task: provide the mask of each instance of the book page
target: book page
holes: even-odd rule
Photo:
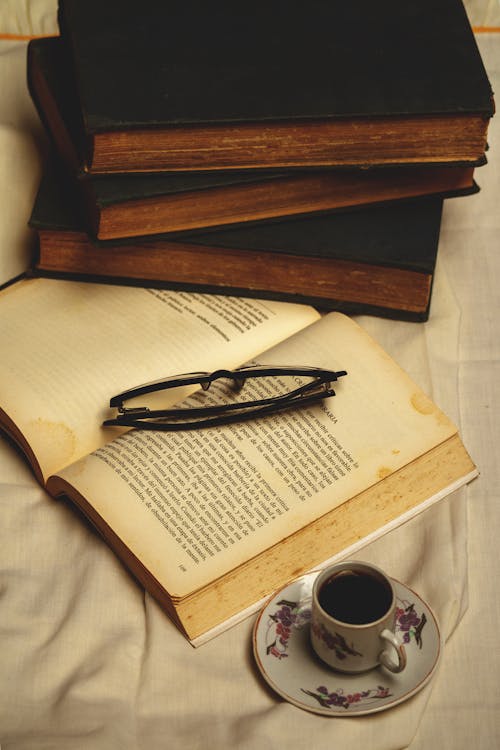
[[[332,313],[257,359],[260,363],[281,364],[300,363],[345,370],[349,373],[334,385],[337,395],[315,405],[243,423],[183,433],[132,431],[117,438],[85,460],[61,473],[63,478],[78,490],[172,595],[180,597],[210,582],[403,466],[457,432],[455,427],[378,345],[358,325],[343,315]],[[265,385],[252,383],[250,397],[254,398]]]
[[[234,367],[317,319],[319,314],[310,307],[285,303],[171,291],[43,279],[21,281],[0,293],[0,350],[3,355],[0,362],[0,406],[25,437],[46,477],[97,448],[116,436],[116,430],[101,427],[102,421],[113,414],[108,407],[110,398],[124,390],[169,375]],[[163,401],[167,407],[180,396],[168,394]]]

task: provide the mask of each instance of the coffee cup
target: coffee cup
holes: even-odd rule
[[[313,586],[311,616],[311,644],[317,656],[333,669],[346,673],[360,673],[381,665],[392,672],[400,672],[406,667],[406,656],[404,647],[399,641],[394,631],[396,618],[396,598],[393,583],[383,571],[371,564],[359,561],[345,561],[330,566],[317,576]]]

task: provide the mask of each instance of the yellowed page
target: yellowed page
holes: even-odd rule
[[[310,307],[276,302],[45,279],[33,279],[20,282],[0,293],[0,406],[25,437],[40,465],[44,478],[99,447],[116,436],[116,430],[101,427],[102,421],[111,414],[107,407],[110,397],[128,388],[169,375],[195,371],[207,371],[238,365],[317,319],[319,314]]]
[[[347,317],[334,312],[260,357],[259,362],[277,364],[304,363],[349,371],[335,386],[337,395],[319,405],[241,424],[186,433],[128,432],[95,454],[62,472],[62,477],[73,484],[171,594],[179,597],[208,583],[403,466],[457,432],[455,427],[364,331]]]

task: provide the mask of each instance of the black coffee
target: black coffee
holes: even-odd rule
[[[363,624],[376,621],[388,612],[392,602],[392,591],[386,582],[366,573],[351,571],[346,571],[335,574],[324,582],[319,591],[318,599],[323,610],[336,619],[346,623],[355,624]]]

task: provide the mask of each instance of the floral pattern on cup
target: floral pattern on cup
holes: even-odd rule
[[[346,658],[349,655],[362,657],[361,653],[355,650],[354,645],[349,645],[343,636],[336,632],[333,634],[326,629],[323,624],[314,624],[311,626],[317,638],[321,640],[329,650],[334,650],[337,658],[341,660]]]
[[[330,692],[327,687],[323,686],[318,687],[314,692],[301,688],[302,692],[316,699],[321,706],[328,708],[342,707],[347,709],[354,704],[370,702],[389,697],[392,695],[386,687],[380,685],[373,689],[356,692],[346,693],[341,689]]]
[[[309,620],[311,612],[309,608],[305,608],[296,602],[281,599],[277,604],[278,608],[273,614],[269,615],[269,632],[266,653],[278,659],[286,658],[289,641],[294,627],[299,627]],[[398,598],[396,612],[396,631],[406,645],[413,639],[421,650],[423,645],[422,638],[422,632],[427,620],[425,613],[420,615],[416,612],[414,603]],[[348,645],[342,637],[334,638],[325,629],[322,634],[316,633],[327,643],[329,648],[335,648],[337,659],[345,658],[347,654],[356,655],[361,655]]]

